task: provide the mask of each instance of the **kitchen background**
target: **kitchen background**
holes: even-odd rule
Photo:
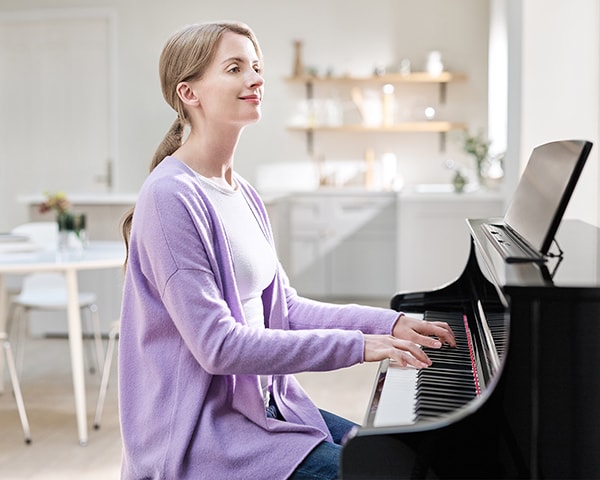
[[[507,190],[513,189],[519,171],[532,147],[547,140],[575,136],[596,140],[598,127],[598,7],[593,0],[564,1],[462,0],[364,0],[348,3],[341,0],[279,1],[275,0],[206,2],[179,0],[167,5],[157,0],[138,1],[98,0],[1,0],[0,13],[3,34],[18,40],[10,31],[37,22],[38,49],[52,51],[52,42],[38,28],[41,23],[61,46],[57,31],[69,31],[82,51],[73,50],[70,59],[55,58],[64,62],[52,70],[52,57],[30,64],[17,65],[19,48],[4,41],[2,80],[12,88],[2,88],[2,133],[0,229],[5,230],[27,218],[25,204],[14,201],[17,195],[38,194],[45,190],[62,189],[72,193],[106,192],[135,193],[146,175],[150,157],[174,116],[163,101],[157,77],[157,58],[166,38],[177,28],[191,22],[219,19],[240,19],[254,27],[265,54],[266,92],[263,121],[249,128],[241,141],[236,168],[253,182],[261,165],[309,161],[304,135],[287,129],[305,92],[302,85],[284,81],[292,74],[294,55],[293,40],[302,40],[304,64],[322,73],[366,75],[381,67],[397,72],[402,59],[409,59],[413,71],[424,70],[427,53],[438,49],[447,70],[466,75],[466,80],[448,85],[446,105],[436,105],[438,89],[430,85],[396,86],[396,94],[411,97],[398,107],[398,114],[418,119],[427,106],[438,107],[437,119],[464,122],[472,133],[483,129],[502,150],[507,143]],[[452,173],[443,166],[447,158],[461,159],[455,134],[448,135],[446,152],[440,152],[437,134],[316,134],[314,151],[329,160],[361,160],[370,146],[378,157],[389,150],[397,155],[399,170],[406,184],[449,182]],[[112,161],[111,188],[106,185],[106,161]],[[596,191],[598,170],[588,172],[593,178],[587,193]],[[336,88],[327,86],[319,92],[335,100]],[[598,209],[581,214],[596,223]],[[349,115],[354,114],[348,101],[343,105]],[[70,116],[62,115],[68,98]],[[73,27],[76,19],[84,27],[78,31]],[[97,98],[108,99],[100,106],[95,104]],[[72,128],[60,132],[61,123]],[[65,82],[56,80],[62,72]]]
[[[66,191],[79,210],[87,212],[91,239],[119,239],[118,222],[145,178],[153,151],[175,117],[162,98],[157,73],[158,56],[167,37],[182,25],[210,20],[237,19],[249,24],[259,37],[265,58],[266,90],[261,123],[248,127],[240,141],[235,168],[261,190],[270,210],[282,260],[301,293],[317,297],[386,299],[397,290],[431,288],[453,278],[465,262],[468,243],[464,217],[501,215],[533,146],[563,138],[585,138],[597,143],[599,120],[600,8],[595,0],[419,0],[318,0],[286,1],[274,0],[205,2],[178,0],[166,4],[157,0],[0,0],[0,128],[0,232],[31,219],[40,219],[36,207],[44,191]],[[317,122],[327,127],[361,123],[357,97],[366,105],[374,95],[380,100],[385,82],[317,82],[312,89],[313,102],[308,102],[306,82],[291,81],[296,56],[295,41],[300,41],[304,71],[330,77],[398,74],[408,59],[412,73],[425,71],[429,54],[438,50],[445,69],[457,77],[444,86],[437,83],[393,83],[392,123],[418,122],[419,132],[318,130],[308,134],[302,127]],[[474,160],[463,152],[461,128],[441,133],[432,130],[435,122],[453,122],[474,134],[481,132],[491,140],[492,153],[504,153],[503,182],[493,188],[473,188]],[[595,146],[567,214],[600,225],[597,191],[600,179]],[[397,174],[394,183],[381,177],[381,170],[368,171],[369,157],[375,166],[390,158]],[[460,166],[470,182],[461,194],[452,191],[455,172],[447,163]]]
[[[152,153],[175,116],[162,99],[157,72],[158,56],[167,37],[185,23],[238,18],[253,27],[264,51],[266,89],[263,120],[243,135],[236,161],[238,172],[256,182],[259,166],[311,162],[305,135],[287,129],[301,108],[305,95],[304,84],[285,82],[294,69],[294,40],[302,40],[305,69],[337,75],[370,75],[377,69],[398,72],[402,58],[410,60],[412,71],[424,71],[428,52],[439,49],[446,69],[464,74],[468,79],[449,85],[445,105],[440,105],[437,85],[397,86],[397,118],[425,121],[425,108],[431,106],[438,110],[436,119],[463,122],[474,131],[487,129],[489,4],[480,0],[430,1],[419,2],[380,0],[348,3],[340,0],[289,2],[262,0],[250,5],[242,1],[208,2],[176,1],[168,7],[157,1],[51,1],[16,1],[1,1],[6,63],[14,67],[2,75],[11,88],[4,89],[3,100],[17,114],[3,117],[5,157],[20,165],[18,184],[5,175],[2,191],[13,197],[2,203],[2,229],[25,218],[25,204],[15,205],[15,196],[59,189],[74,193],[108,192],[135,193],[146,175]],[[377,158],[389,151],[398,156],[399,168],[407,183],[448,181],[452,173],[443,167],[445,158],[456,149],[457,139],[449,137],[447,153],[440,152],[437,134],[316,134],[314,151],[326,161],[362,161],[366,149],[372,147]],[[351,123],[359,114],[346,88],[327,84],[314,91],[318,101],[331,100]],[[107,185],[106,161],[112,161],[111,186]],[[291,185],[290,178],[280,178],[282,185]]]

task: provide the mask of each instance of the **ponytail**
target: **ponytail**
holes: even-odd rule
[[[181,146],[182,142],[184,126],[180,116],[178,116],[162,141],[159,145],[153,157],[150,168],[151,173],[165,157],[171,155]],[[134,206],[130,210],[125,213],[121,225],[122,233],[126,248],[126,254],[125,265],[127,264],[129,253],[129,249],[130,237],[134,211]]]
[[[134,206],[125,213],[121,222],[121,227],[123,238],[125,243],[126,251],[126,255],[124,265],[125,269],[128,261],[130,237],[132,222],[133,222]]]
[[[153,157],[150,168],[150,172],[167,156],[171,155],[181,146],[184,126],[179,114],[162,141],[159,145]]]

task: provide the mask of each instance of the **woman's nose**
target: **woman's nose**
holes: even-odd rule
[[[264,85],[264,79],[261,74],[255,71],[253,71],[250,75],[249,81],[251,86],[255,87]]]

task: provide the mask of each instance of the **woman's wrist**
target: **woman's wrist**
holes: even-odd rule
[[[394,335],[394,331],[399,322],[400,322],[401,318],[405,316],[405,313],[401,312],[400,312],[398,316],[392,326],[392,329],[391,334]]]

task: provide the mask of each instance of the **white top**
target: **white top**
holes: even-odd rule
[[[277,261],[273,249],[262,230],[253,212],[239,189],[231,186],[221,179],[217,178],[208,178],[196,173],[197,177],[206,187],[205,192],[213,203],[223,223],[232,251],[235,277],[247,323],[252,328],[265,328],[262,300],[261,296],[263,291],[273,280],[277,266]],[[260,379],[266,406],[269,401],[269,377],[262,375]]]

